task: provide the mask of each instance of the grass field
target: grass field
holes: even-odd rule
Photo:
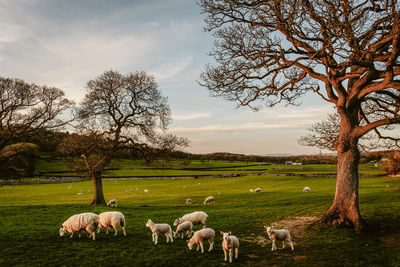
[[[303,219],[321,216],[329,207],[334,196],[335,178],[285,176],[246,176],[232,178],[104,181],[104,192],[106,199],[118,198],[119,208],[95,207],[88,206],[93,195],[90,181],[55,184],[0,186],[0,266],[55,266],[217,266],[224,265],[220,231],[230,231],[240,239],[239,259],[234,261],[235,265],[250,266],[265,266],[269,265],[284,266],[400,266],[400,212],[400,182],[398,178],[370,177],[360,179],[360,199],[361,213],[371,226],[365,234],[357,235],[348,229],[335,229],[317,224],[309,227],[301,227]],[[175,240],[173,244],[165,243],[165,236],[160,237],[158,246],[151,243],[151,231],[144,226],[149,217],[156,223],[172,223],[176,217],[195,210],[204,210],[209,216],[208,226],[217,232],[214,250],[203,255],[187,248],[185,240]],[[128,237],[99,234],[96,241],[76,237],[72,239],[58,236],[59,226],[72,214],[89,211],[97,213],[110,210],[119,210],[126,215]],[[291,229],[295,248],[293,253],[287,246],[283,251],[279,242],[277,251],[271,252],[271,244],[263,227],[264,223],[274,223]],[[201,203],[207,195],[215,195],[215,205],[205,206]],[[250,195],[249,188],[261,187],[262,193]],[[185,206],[185,200],[189,196],[195,203],[191,206]],[[311,192],[303,194],[302,189],[306,185],[311,188]],[[144,193],[143,189],[149,189],[149,194]]]

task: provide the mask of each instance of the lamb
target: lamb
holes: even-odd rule
[[[155,245],[158,241],[158,235],[161,234],[165,234],[167,243],[168,243],[170,239],[172,243],[173,241],[172,232],[171,228],[169,224],[156,224],[150,219],[149,218],[145,226],[150,228],[152,232],[152,239]]]
[[[231,235],[231,232],[225,233],[221,231],[221,233],[223,236],[222,246],[224,253],[224,260],[227,261],[227,251],[229,251],[229,261],[231,264],[232,260],[233,248],[235,251],[235,256],[236,260],[238,258],[239,242],[238,238],[235,236]]]
[[[254,194],[260,192],[261,192],[261,188],[255,188],[253,192]]]
[[[187,200],[186,198],[186,205],[188,205],[192,204],[192,199],[188,198]]]
[[[100,232],[101,228],[106,228],[106,234],[108,234],[108,231],[112,226],[115,231],[114,237],[115,236],[117,236],[118,231],[118,227],[121,226],[124,236],[126,236],[126,229],[125,231],[126,224],[124,215],[120,212],[116,211],[112,211],[110,212],[104,212],[100,214],[99,213],[98,233]]]
[[[118,202],[117,199],[112,199],[108,201],[107,206],[112,207],[117,207]]]
[[[174,233],[174,238],[178,238],[179,234],[181,234],[181,238],[183,239],[185,230],[187,235],[187,236],[189,239],[192,234],[193,223],[189,221],[187,221],[178,225],[175,232]]]
[[[211,203],[213,203],[215,199],[214,198],[213,196],[208,196],[204,201],[204,205]]]
[[[265,225],[264,227],[266,230],[269,237],[272,241],[272,247],[271,251],[277,250],[276,249],[275,241],[282,241],[283,243],[283,249],[285,246],[285,240],[288,240],[291,246],[292,251],[294,250],[293,243],[289,231],[285,229],[275,230],[277,229],[272,229],[272,227],[269,227]]]
[[[186,221],[190,221],[194,224],[202,224],[204,229],[206,227],[206,223],[208,218],[208,216],[205,212],[201,211],[196,211],[189,214],[187,214],[180,218],[175,219],[173,225],[176,226]]]
[[[195,232],[193,236],[190,240],[187,240],[187,244],[190,250],[191,250],[196,243],[197,247],[196,251],[200,250],[199,249],[200,246],[201,250],[201,253],[204,253],[203,241],[206,240],[210,243],[209,252],[213,249],[215,235],[215,231],[213,229],[209,228],[205,228]]]
[[[64,236],[67,233],[71,233],[70,239],[71,237],[72,239],[74,232],[78,232],[80,237],[80,231],[85,231],[89,233],[89,238],[92,237],[94,241],[95,239],[95,232],[99,222],[99,216],[96,214],[88,212],[89,213],[86,213],[76,214],[72,216],[62,224],[59,230],[59,232],[60,236]]]
[[[307,186],[303,188],[303,192],[310,192],[310,188]]]

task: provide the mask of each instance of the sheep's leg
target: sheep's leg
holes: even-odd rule
[[[275,240],[272,240],[272,246],[271,251],[274,251],[275,249]]]
[[[158,234],[155,234],[155,244],[157,244],[158,240]]]
[[[99,227],[97,231],[97,233],[100,233],[101,227]]]
[[[238,248],[235,248],[235,257],[237,260],[238,256]]]
[[[73,233],[72,231],[70,238],[73,238],[74,231]]]
[[[122,227],[123,233],[125,237],[126,235],[126,231],[125,227]]]
[[[231,249],[233,248],[229,249],[229,261],[231,264],[232,260],[232,255],[233,257],[232,253],[233,255],[233,249]]]
[[[209,253],[213,248],[214,241],[210,239],[208,240],[210,244],[209,251],[208,249]]]
[[[291,246],[292,252],[294,249],[292,240],[289,241]]]
[[[165,233],[166,239],[167,244],[169,241],[169,234],[167,233]]]
[[[152,233],[152,242],[156,241],[154,239],[154,233]]]
[[[205,253],[204,252],[203,242],[201,241],[199,241],[200,246],[201,250],[201,253]]]
[[[106,234],[109,234],[109,227],[107,227],[106,230]]]
[[[182,232],[181,235],[181,239],[185,238],[184,237],[184,232]]]
[[[118,228],[115,228],[115,232],[114,237],[117,236],[118,230]]]
[[[283,244],[282,249],[286,248],[285,247],[285,240],[282,241]]]
[[[95,232],[92,233],[93,237],[93,240],[95,240]]]
[[[224,254],[224,261],[227,261],[227,251],[224,249],[223,248]]]
[[[172,232],[169,232],[169,237],[170,235],[171,244],[173,241],[173,239]]]
[[[81,234],[80,231],[78,237],[81,238]]]

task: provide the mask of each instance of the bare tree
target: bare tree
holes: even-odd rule
[[[170,109],[167,102],[167,98],[162,95],[154,78],[144,72],[137,72],[123,75],[115,71],[107,71],[87,83],[87,92],[82,102],[78,113],[80,134],[72,136],[74,140],[68,139],[60,146],[60,150],[67,154],[80,154],[92,179],[94,197],[91,205],[105,205],[102,184],[102,173],[107,165],[111,162],[113,156],[119,149],[137,149],[146,157],[152,152],[152,148],[161,145],[165,148],[167,142],[169,150],[187,146],[187,139],[174,137],[164,134],[171,119]],[[76,146],[68,145],[73,142]]]
[[[33,84],[27,83],[20,79],[13,79],[0,77],[0,148],[27,133],[36,131],[40,129],[54,129],[65,125],[73,120],[73,116],[61,118],[62,114],[73,106],[73,102],[64,97],[64,92],[54,87],[40,86]]]
[[[271,107],[279,103],[298,104],[297,100],[306,93],[314,92],[326,101],[334,105],[340,117],[340,129],[335,148],[338,154],[338,167],[335,198],[331,207],[322,219],[323,222],[337,226],[353,226],[356,231],[361,231],[366,224],[360,214],[358,199],[358,165],[360,156],[358,146],[359,139],[370,131],[374,131],[382,139],[394,139],[389,135],[383,135],[380,128],[400,123],[399,109],[400,71],[399,55],[400,51],[400,4],[394,0],[375,1],[371,0],[355,1],[343,0],[271,0],[267,1],[255,0],[200,0],[199,4],[206,15],[206,30],[211,31],[216,39],[214,50],[210,53],[216,60],[217,66],[207,66],[201,77],[200,84],[207,87],[213,95],[257,109],[264,105]]]

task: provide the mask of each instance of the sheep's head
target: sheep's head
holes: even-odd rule
[[[151,219],[148,219],[147,224],[146,222],[146,227],[150,227],[150,226],[152,223]]]
[[[228,240],[230,235],[231,235],[231,232],[227,232],[225,233],[221,231],[220,233],[223,235],[223,239],[226,240],[224,239]]]
[[[270,227],[266,225],[264,225],[264,227],[266,230],[268,234],[270,234],[272,230],[272,227]]]
[[[193,245],[194,244],[190,242],[190,240],[187,240],[187,245],[190,251],[191,249],[192,251]]]
[[[173,232],[173,237],[176,238],[178,237],[178,233],[177,232]]]
[[[65,235],[66,231],[67,230],[65,230],[63,225],[62,224],[59,230],[59,233],[61,237]]]
[[[176,220],[174,221],[173,226],[177,226],[179,223],[180,218],[176,218],[178,219],[174,219]]]

